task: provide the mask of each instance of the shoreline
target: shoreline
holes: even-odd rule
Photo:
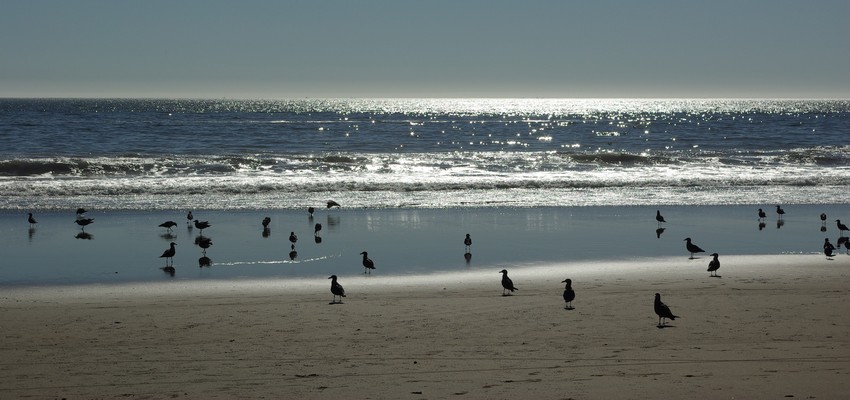
[[[684,257],[613,265],[624,273],[611,275],[594,264],[544,266],[510,271],[519,292],[503,298],[497,271],[459,279],[398,281],[377,277],[341,277],[348,294],[343,305],[330,305],[329,281],[279,287],[271,280],[258,287],[252,285],[191,290],[198,282],[181,285],[156,284],[165,290],[148,292],[112,287],[100,292],[83,289],[53,293],[49,289],[0,298],[0,313],[4,343],[0,350],[0,394],[11,397],[253,398],[291,396],[302,398],[529,398],[657,398],[659,392],[673,398],[839,398],[850,391],[850,345],[846,333],[850,328],[848,279],[850,270],[840,257],[830,261],[815,255],[775,256],[723,256],[719,279],[708,277],[706,257],[683,267]],[[656,291],[680,318],[670,322],[668,329],[657,329],[651,302]],[[571,277],[577,294],[573,310],[564,310],[561,279]],[[554,277],[553,268],[567,272]]]

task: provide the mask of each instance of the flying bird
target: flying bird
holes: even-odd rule
[[[686,241],[686,248],[690,253],[690,259],[694,259],[694,253],[698,253],[703,252],[705,251],[699,247],[691,242],[691,238],[687,238],[683,240]]]
[[[571,279],[566,279],[561,282],[566,284],[563,294],[563,298],[566,303],[565,309],[570,310],[575,309],[571,306],[571,302],[575,299],[575,293],[571,286]]]
[[[345,292],[343,287],[338,283],[336,275],[331,275],[328,279],[332,279],[330,290],[333,295],[333,301],[329,304],[342,304],[342,297],[346,297]],[[338,295],[340,297],[339,301],[335,300]]]
[[[710,276],[718,277],[720,276],[716,275],[716,271],[720,268],[720,263],[718,257],[718,253],[712,253],[713,260],[709,262],[707,271],[711,273]]]
[[[510,290],[512,292],[519,289],[514,286],[514,285],[512,281],[508,276],[508,271],[504,269],[499,272],[502,274],[502,278],[501,283],[503,287],[503,296],[508,296],[511,294],[506,293],[506,290]]]
[[[374,265],[374,262],[369,258],[368,257],[368,253],[366,251],[359,253],[363,256],[362,261],[362,265],[365,267],[364,274],[367,273],[371,274],[371,270],[372,270],[376,269]]]
[[[654,302],[654,310],[659,318],[658,327],[666,326],[666,320],[662,325],[662,319],[667,319],[674,320],[679,317],[675,315],[671,312],[669,307],[661,301],[660,294],[656,292]]]

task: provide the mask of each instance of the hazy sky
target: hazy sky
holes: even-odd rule
[[[850,0],[714,0],[548,1],[526,0],[385,0],[226,1],[208,0],[80,1],[0,0],[0,97],[190,97],[271,98],[334,97],[802,97],[850,98]]]

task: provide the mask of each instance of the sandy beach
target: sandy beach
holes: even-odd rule
[[[0,361],[0,398],[336,398],[381,399],[506,398],[579,399],[688,398],[720,399],[767,398],[846,398],[850,393],[850,291],[847,287],[850,257],[842,254],[831,261],[820,255],[724,256],[718,279],[704,271],[709,258],[664,257],[605,263],[594,262],[555,264],[509,270],[519,292],[503,298],[498,270],[398,277],[340,277],[348,294],[344,304],[330,305],[329,280],[305,279],[9,288],[0,299]],[[679,317],[660,330],[651,304],[656,291]],[[573,310],[564,310],[561,280],[570,277],[577,294]]]

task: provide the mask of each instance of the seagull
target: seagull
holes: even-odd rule
[[[76,214],[78,218],[83,216],[83,215],[88,211],[83,208],[79,208],[76,210]]]
[[[467,233],[464,240],[464,243],[466,251],[468,254],[470,251],[470,247],[472,243],[472,240],[470,234]]]
[[[766,213],[762,210],[764,209],[759,208],[758,211],[759,220],[762,220],[766,218]]]
[[[292,231],[289,237],[289,241],[293,244],[292,245],[294,249],[294,244],[296,243],[298,239],[296,234],[293,232]]]
[[[662,223],[666,223],[666,221],[662,215],[661,216],[660,210],[657,210],[656,216],[655,218],[658,223],[659,228],[660,227]]]
[[[320,223],[316,223],[314,227],[314,236],[318,236],[320,231],[322,230],[322,224]]]
[[[666,321],[662,325],[662,319],[666,319],[675,320],[678,316],[673,315],[669,307],[661,301],[660,294],[656,292],[654,303],[654,309],[655,313],[659,316],[659,321],[657,326],[660,327],[666,325]]]
[[[695,245],[691,242],[691,238],[687,238],[683,240],[686,241],[686,248],[690,253],[691,254],[690,259],[694,259],[694,253],[698,253],[703,252],[705,251],[699,247],[700,246]]]
[[[718,277],[718,275],[716,275],[716,271],[720,268],[720,263],[718,259],[718,253],[712,253],[713,260],[709,262],[707,271],[711,272],[710,276],[713,276]]]
[[[203,229],[211,227],[211,224],[207,221],[200,221],[196,220],[194,220],[194,226],[201,231],[202,234],[203,230]]]
[[[177,226],[177,223],[169,220],[159,225],[159,227],[163,227],[167,229],[170,232],[174,226]]]
[[[327,208],[330,208],[335,207],[339,208],[341,207],[340,204],[335,201],[331,200],[328,200],[327,203]]]
[[[307,210],[310,216],[311,217],[312,217],[315,210],[315,208],[311,206],[307,208]]]
[[[359,253],[363,256],[362,260],[362,263],[365,269],[363,274],[367,273],[371,274],[371,270],[372,270],[376,269],[372,260],[368,258],[368,253],[366,251]]]
[[[176,251],[175,247],[176,243],[172,242],[171,241],[169,249],[165,250],[160,257],[161,258],[165,258],[166,263],[166,267],[168,264],[168,260],[171,259],[173,266],[173,257],[176,253]]]
[[[841,221],[837,219],[836,218],[837,228],[839,229],[841,236],[843,236],[843,232],[846,231],[850,230],[845,224],[841,223]]]
[[[826,238],[823,247],[824,254],[829,258],[834,256],[834,253],[835,247],[830,243],[828,238]]]
[[[575,299],[575,293],[571,286],[571,279],[566,279],[561,283],[566,283],[563,295],[564,300],[566,303],[565,309],[570,310],[575,309],[571,306],[571,302]]]
[[[94,222],[94,218],[79,218],[75,220],[75,224],[76,223],[82,227],[80,228],[84,230],[84,227]]]
[[[821,213],[823,214],[820,214],[820,218],[822,222],[822,226],[825,226],[826,222],[827,216],[825,213]]]
[[[30,225],[31,229],[35,223],[36,225],[37,223],[37,222],[32,213],[28,213],[28,221]]]
[[[499,272],[502,273],[502,278],[501,283],[503,287],[503,296],[508,296],[511,294],[506,294],[505,290],[509,290],[512,292],[519,289],[514,286],[514,285],[512,281],[508,276],[508,271],[504,269]]]
[[[195,240],[195,242],[198,246],[202,248],[202,254],[206,256],[206,249],[207,249],[213,244],[211,238],[202,236],[198,236]]]
[[[342,304],[342,297],[346,297],[345,292],[343,287],[338,283],[336,275],[331,275],[328,279],[332,279],[330,290],[333,295],[333,301],[329,304]],[[339,301],[336,300],[336,296],[340,297]]]
[[[194,219],[193,213],[190,211],[189,211],[186,217],[187,219],[187,224],[191,224]]]
[[[262,225],[264,229],[268,228],[269,223],[270,225],[271,219],[270,217],[265,217],[262,221]]]
[[[776,212],[778,216],[779,219],[782,219],[785,212],[780,206],[781,205],[777,205],[776,208]]]

